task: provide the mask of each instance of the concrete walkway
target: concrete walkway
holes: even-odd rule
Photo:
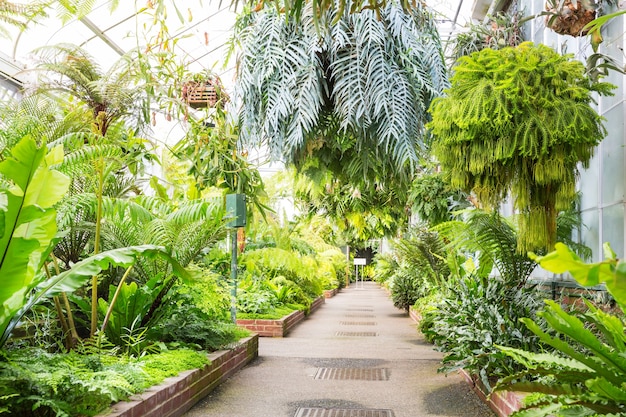
[[[493,415],[457,374],[443,375],[436,372],[442,355],[425,342],[411,319],[394,307],[386,293],[377,284],[366,282],[343,290],[298,326],[285,338],[261,338],[259,342],[259,358],[223,384],[186,414],[186,417],[424,417],[432,416],[485,417]]]

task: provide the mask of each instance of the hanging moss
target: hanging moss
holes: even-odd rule
[[[606,134],[601,117],[594,111],[592,92],[609,95],[614,86],[607,83],[591,81],[586,75],[583,63],[572,60],[572,55],[563,56],[546,46],[526,42],[517,47],[498,50],[486,49],[461,59],[452,78],[452,85],[446,92],[446,96],[434,100],[430,108],[432,120],[428,125],[436,137],[433,147],[433,152],[450,178],[452,186],[474,192],[480,203],[486,208],[497,209],[509,193],[513,197],[519,220],[520,233],[518,241],[518,250],[525,251],[552,247],[556,238],[556,217],[559,211],[567,209],[575,198],[575,187],[578,163],[587,166],[595,147]]]

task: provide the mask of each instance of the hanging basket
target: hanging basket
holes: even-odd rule
[[[546,10],[549,14],[546,18],[546,26],[561,35],[568,35],[576,37],[586,35],[588,31],[582,31],[585,26],[596,18],[596,8],[580,0],[575,2],[567,0],[562,4],[557,5],[551,2],[546,3]]]
[[[215,107],[219,100],[218,91],[214,82],[210,81],[190,81],[183,84],[182,97],[189,106],[196,109],[201,108]]]

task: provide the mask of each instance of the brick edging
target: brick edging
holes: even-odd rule
[[[283,337],[287,335],[289,331],[306,318],[304,311],[297,310],[288,315],[276,320],[262,319],[237,319],[237,325],[245,328],[257,334],[261,337]],[[308,315],[310,315],[325,303],[325,298],[322,296],[315,298],[311,304]]]
[[[335,296],[339,291],[339,289],[338,288],[334,288],[330,290],[324,290],[323,293],[324,298],[331,298]]]
[[[410,318],[414,320],[415,322],[419,324],[422,319],[422,317],[421,313],[417,312],[412,306],[409,309],[409,314]]]
[[[459,372],[477,394],[482,401],[487,404],[498,417],[507,417],[521,408],[523,395],[520,393],[508,391],[500,391],[488,393],[488,391],[481,381],[467,373],[467,371],[461,369]]]
[[[258,335],[242,339],[233,349],[214,352],[208,355],[211,362],[203,368],[181,372],[178,376],[168,378],[158,385],[152,387],[142,393],[134,395],[127,401],[122,401],[115,404],[106,412],[96,417],[180,417],[196,403],[203,398],[223,381],[232,375],[258,356]]]
[[[313,300],[313,302],[311,304],[308,315],[312,314],[315,311],[321,307],[325,302],[325,298],[324,296],[320,296]]]

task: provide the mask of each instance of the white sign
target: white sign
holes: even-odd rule
[[[366,265],[367,263],[367,258],[354,258],[354,265]]]

